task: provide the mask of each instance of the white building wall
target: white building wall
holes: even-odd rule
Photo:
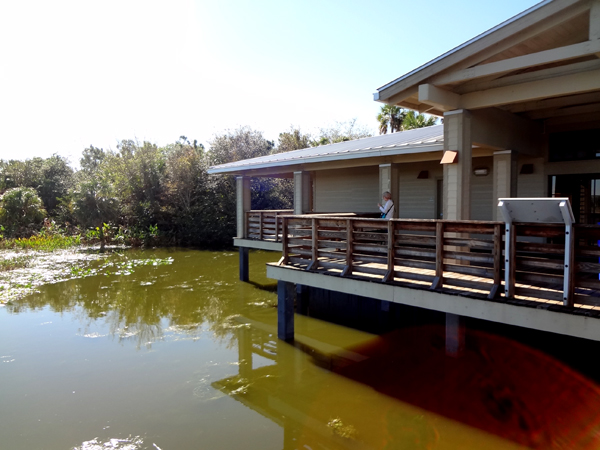
[[[524,198],[547,197],[548,195],[548,191],[545,172],[544,159],[542,158],[519,157],[518,162],[518,172],[519,170],[517,187],[518,197]],[[533,164],[533,173],[529,174],[520,174],[523,164]]]
[[[379,190],[379,166],[374,166],[318,171],[314,172],[314,200],[315,212],[349,212],[378,213],[377,203],[381,201],[381,194]]]
[[[471,179],[471,210],[470,219],[488,221],[493,220],[493,208],[496,203],[493,198],[493,157],[481,157],[472,159],[472,165],[473,169],[478,168],[488,168],[488,175],[484,176],[476,176],[472,174]]]
[[[399,192],[396,196],[399,208],[398,213],[399,218],[436,219],[437,185],[437,180],[443,178],[443,168],[438,161],[429,161],[409,164],[400,164],[399,183]],[[417,178],[420,172],[425,170],[428,171],[428,178],[422,179]]]

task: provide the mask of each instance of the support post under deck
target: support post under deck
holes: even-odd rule
[[[249,247],[239,247],[239,277],[240,281],[247,282],[249,281]]]
[[[294,297],[295,289],[293,283],[286,282],[279,280],[277,285],[278,299],[278,338],[286,341],[290,341],[294,340]]]

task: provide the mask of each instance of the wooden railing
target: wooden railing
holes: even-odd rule
[[[287,216],[282,219],[283,255],[280,264],[296,266],[311,271],[324,272],[342,277],[354,277],[446,291],[467,293],[492,299],[504,294],[504,242],[505,226],[503,222],[426,220],[390,220],[354,218],[330,216]],[[563,292],[564,252],[565,227],[547,225],[513,224],[513,233],[516,237],[510,257],[515,260],[510,281],[515,290],[507,296],[554,302],[570,306],[574,303],[600,305],[596,299],[599,290],[600,256],[597,241],[600,237],[600,226],[575,226],[576,251],[573,264],[576,271],[570,292]]]
[[[251,210],[246,212],[246,227],[245,238],[274,242],[280,242],[282,233],[282,221],[281,216],[285,214],[292,214],[294,210]]]
[[[516,242],[512,243],[514,250],[508,253],[513,262],[514,274],[510,274],[509,279],[514,279],[514,291],[508,292],[508,297],[520,296],[538,298],[562,303],[573,307],[575,303],[596,306],[600,305],[600,266],[599,262],[600,252],[598,245],[600,238],[600,227],[596,225],[586,225],[576,224],[573,228],[573,236],[565,236],[565,227],[561,225],[515,223],[512,228],[517,237]],[[565,262],[565,244],[570,238],[573,242],[574,251],[571,261]],[[570,283],[565,289],[563,285],[565,266],[570,272]]]

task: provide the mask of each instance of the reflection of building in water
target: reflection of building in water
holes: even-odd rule
[[[477,331],[466,331],[464,352],[452,357],[445,351],[443,327],[429,326],[400,330],[378,337],[364,334],[347,347],[340,346],[341,340],[333,333],[315,338],[314,332],[308,336],[298,329],[294,346],[276,339],[276,327],[240,317],[248,326],[236,329],[239,346],[239,374],[214,382],[213,386],[281,426],[284,432],[282,448],[342,449],[349,448],[508,448],[595,448],[600,442],[600,424],[596,413],[600,407],[600,390],[595,384],[553,358],[511,340]],[[310,327],[312,319],[302,318],[301,322]]]

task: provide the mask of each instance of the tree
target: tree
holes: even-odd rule
[[[11,188],[20,187],[31,187],[35,189],[41,184],[42,176],[42,168],[44,161],[42,158],[37,157],[32,159],[24,161],[16,160],[2,161],[0,165],[0,192]]]
[[[29,235],[35,230],[40,228],[47,214],[45,210],[41,199],[33,188],[25,187],[18,187],[7,190],[0,198],[0,224],[5,228],[7,236],[12,236]]]
[[[74,182],[74,173],[66,158],[55,154],[43,161],[41,171],[41,178],[38,185],[35,187],[44,204],[46,209],[51,216],[55,216],[57,212],[57,208],[62,200],[66,200],[72,190]]]
[[[318,137],[311,142],[312,146],[324,145],[331,144],[367,137],[373,136],[367,128],[356,124],[356,119],[353,119],[346,122],[336,122],[335,125],[325,128],[321,128]]]
[[[409,110],[403,120],[402,127],[405,130],[420,128],[431,126],[436,124],[437,118],[433,116],[428,116],[428,117],[423,114],[417,114],[414,110]]]
[[[158,219],[160,207],[159,199],[162,193],[166,163],[165,150],[149,142],[140,143],[130,140],[122,140],[117,147],[119,152],[106,154],[105,171],[111,180],[121,205],[121,217],[129,227],[140,228],[146,230],[151,226],[155,225]]]
[[[278,144],[276,148],[274,149],[274,153],[281,153],[296,150],[307,148],[311,147],[311,136],[307,134],[302,134],[301,130],[291,127],[290,126],[290,130],[279,134]]]
[[[391,105],[386,104],[381,106],[380,112],[377,117],[377,119],[379,122],[379,130],[380,134],[387,134],[388,130],[392,133],[396,131],[400,131],[403,129],[402,125],[407,112],[403,109],[397,106]]]
[[[203,217],[210,216],[211,205],[206,202],[208,178],[206,157],[202,145],[198,145],[196,140],[192,145],[183,135],[179,141],[164,148],[166,156],[166,163],[164,187],[161,200],[161,227],[173,238],[179,243],[184,243],[188,245],[203,245],[207,237],[203,228],[205,224]]]
[[[261,132],[253,130],[248,127],[243,127],[233,131],[227,131],[225,135],[216,136],[210,144],[210,149],[208,154],[210,165],[219,165],[246,159],[269,155],[274,147],[274,143],[265,139]]]
[[[104,223],[111,223],[119,218],[120,203],[117,197],[107,162],[111,154],[101,149],[91,146],[83,151],[80,161],[81,169],[78,174],[78,180],[73,195],[74,200],[73,211],[80,225],[86,228],[97,228],[100,232],[101,249],[103,249],[106,241],[104,234]]]

